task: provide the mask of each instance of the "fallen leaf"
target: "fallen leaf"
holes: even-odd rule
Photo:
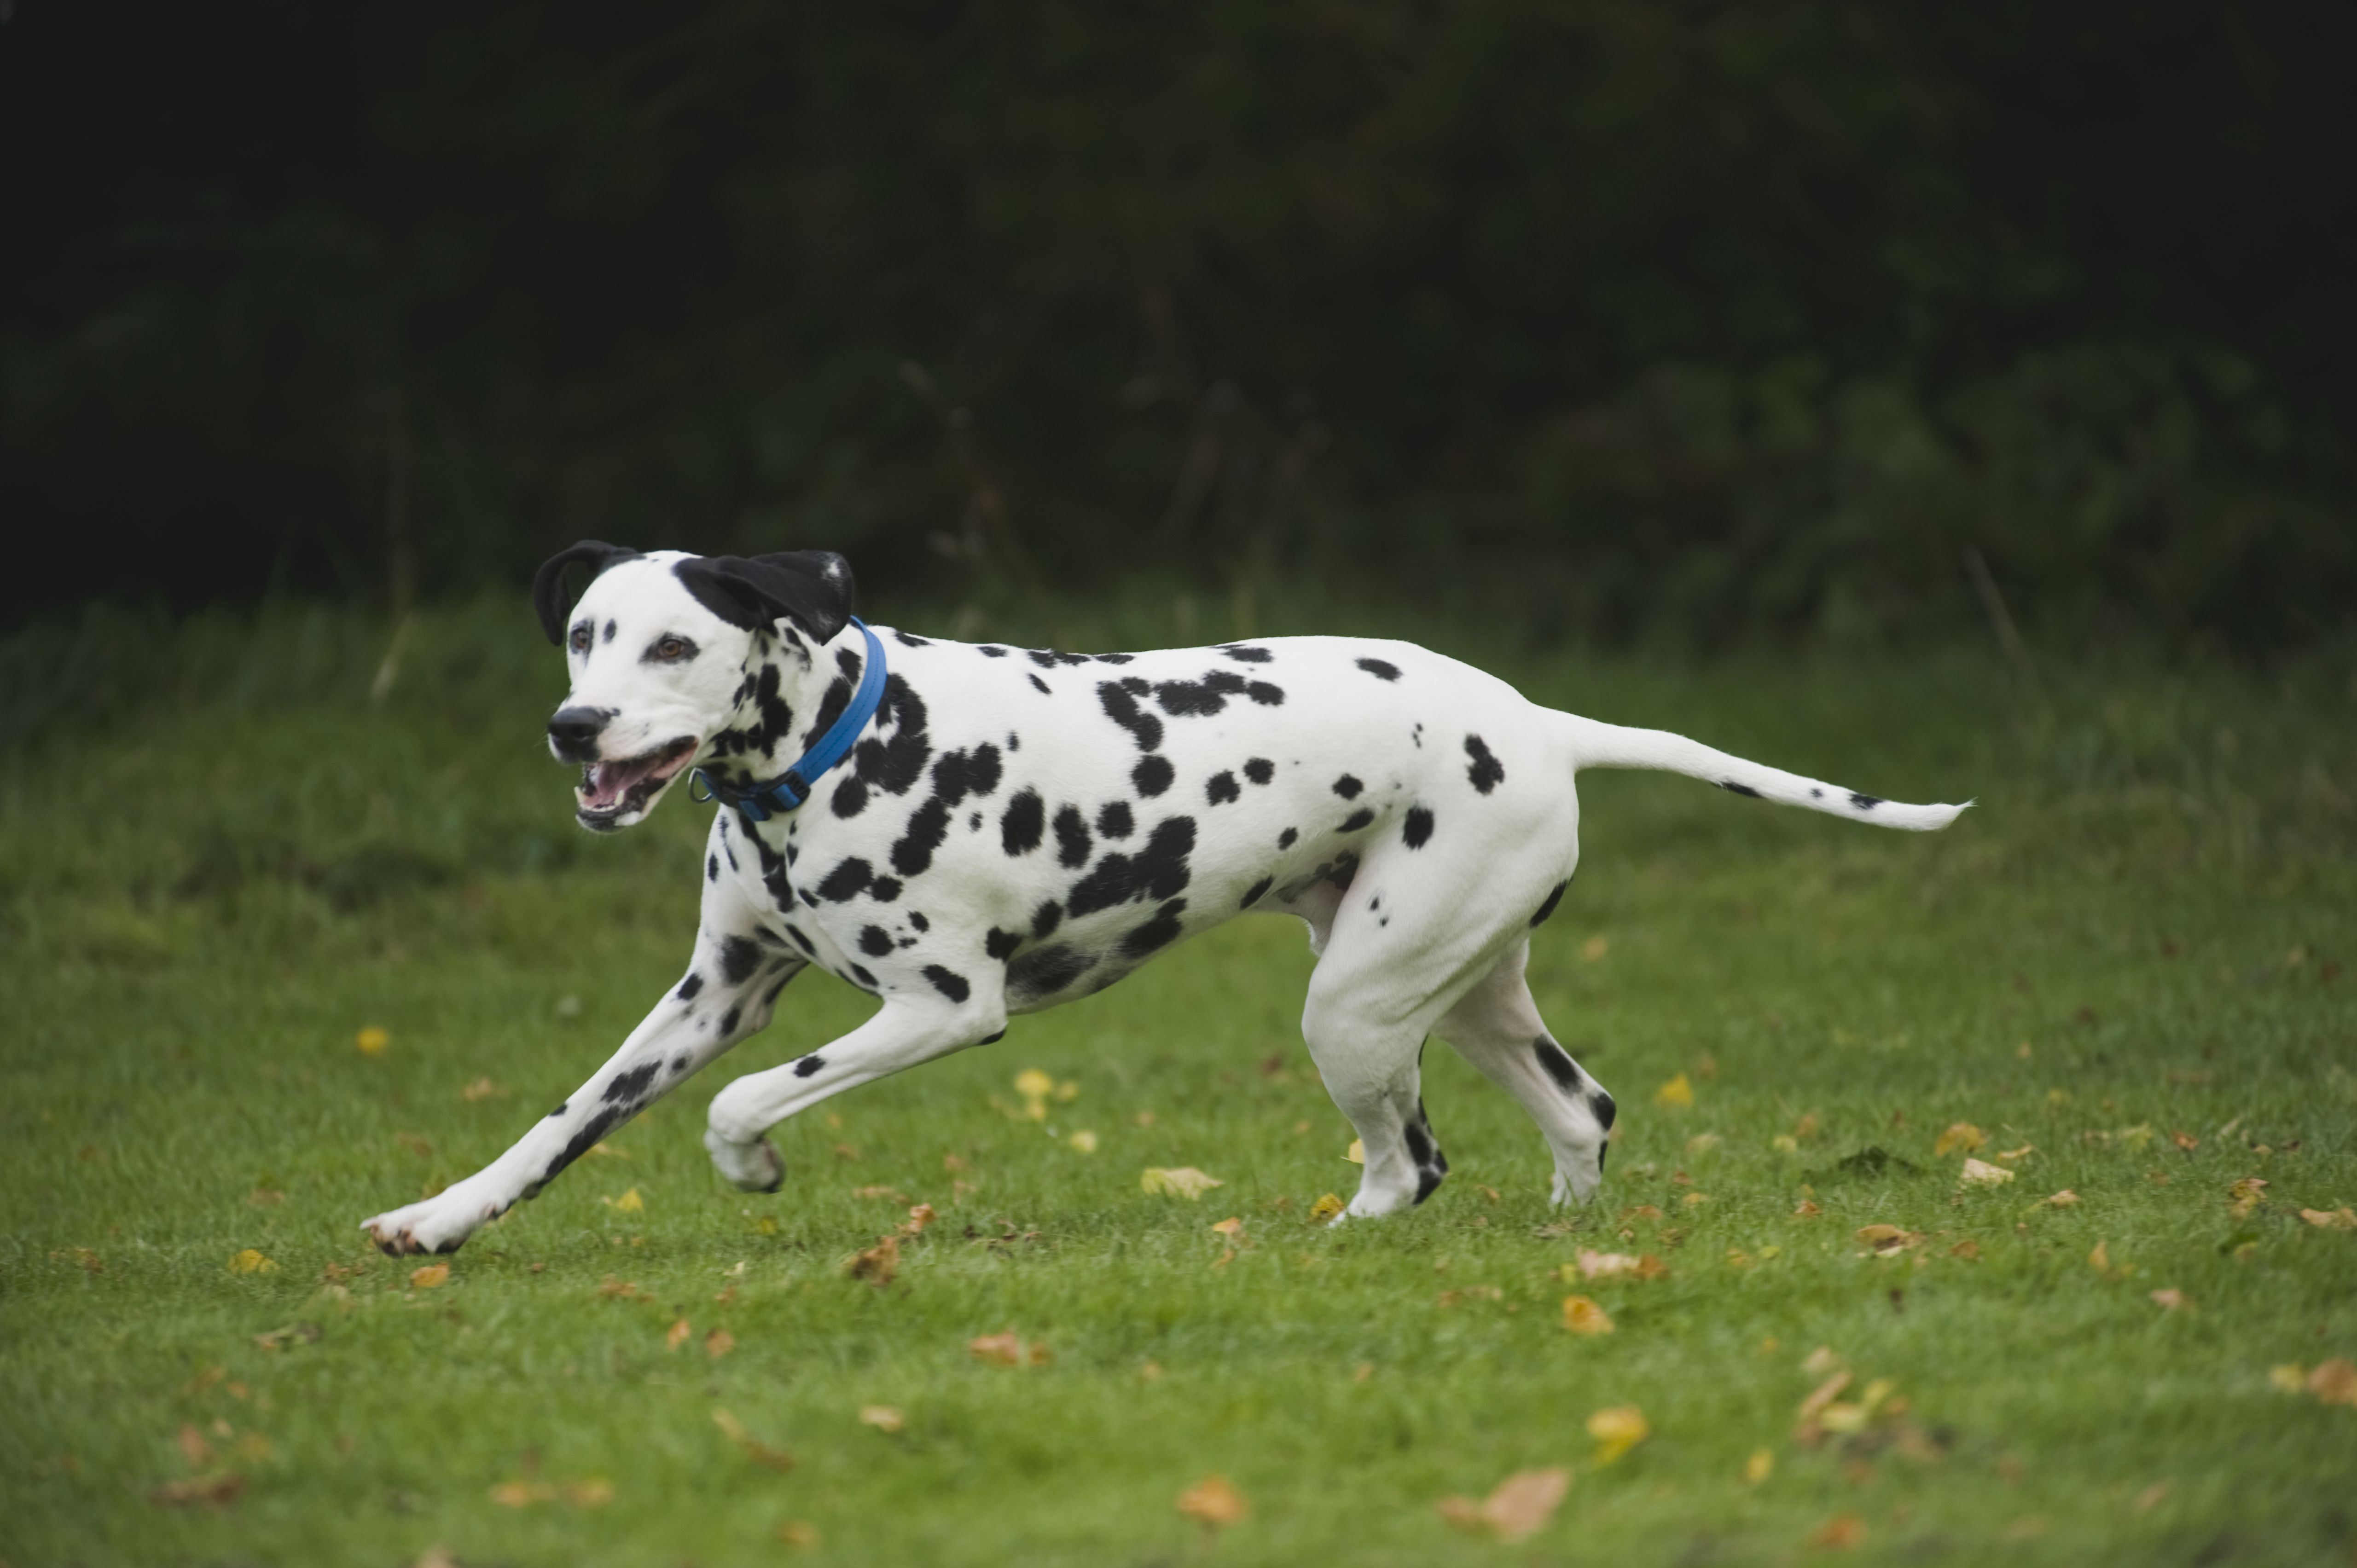
[[[1835,1372],[1809,1393],[1799,1405],[1796,1412],[1796,1425],[1804,1431],[1813,1424],[1824,1411],[1830,1406],[1853,1380],[1853,1374],[1845,1369]]]
[[[1346,1206],[1338,1195],[1329,1192],[1320,1196],[1311,1207],[1308,1215],[1308,1222],[1315,1225],[1324,1225],[1329,1223],[1337,1216],[1343,1212]]]
[[[601,1200],[619,1212],[629,1213],[643,1212],[645,1208],[644,1199],[634,1186],[619,1197],[608,1197]]]
[[[1860,1228],[1855,1234],[1857,1240],[1866,1244],[1879,1255],[1889,1255],[1921,1245],[1924,1238],[1921,1233],[1910,1231],[1894,1225],[1878,1223]]]
[[[438,1543],[428,1547],[410,1568],[460,1568],[447,1547]]]
[[[1141,1189],[1149,1194],[1174,1196],[1198,1201],[1206,1191],[1226,1184],[1194,1166],[1170,1168],[1150,1167],[1142,1172]]]
[[[258,1250],[249,1248],[241,1251],[232,1256],[227,1266],[230,1273],[241,1274],[256,1274],[275,1272],[279,1265]]]
[[[655,1297],[642,1290],[634,1283],[622,1282],[615,1275],[608,1274],[597,1288],[597,1294],[602,1297],[621,1299],[628,1301],[651,1301]]]
[[[1590,1279],[1638,1273],[1642,1266],[1640,1257],[1620,1253],[1606,1253],[1582,1249],[1575,1253],[1575,1264],[1581,1278]]]
[[[1687,1074],[1682,1071],[1658,1088],[1654,1096],[1656,1103],[1666,1108],[1687,1108],[1694,1104],[1695,1099],[1693,1088]]]
[[[1747,1483],[1755,1486],[1764,1482],[1772,1473],[1774,1466],[1774,1455],[1771,1450],[1762,1447],[1754,1450],[1746,1462],[1744,1468],[1744,1477]]]
[[[1707,1195],[1700,1192],[1688,1192],[1681,1200],[1685,1207],[1695,1207],[1708,1203],[1710,1200]]]
[[[1232,1241],[1243,1238],[1245,1224],[1239,1217],[1231,1217],[1210,1227],[1211,1230],[1227,1238]]]
[[[1078,1153],[1084,1155],[1092,1155],[1098,1151],[1099,1145],[1099,1136],[1092,1131],[1082,1130],[1072,1133],[1067,1140],[1069,1146]]]
[[[1821,1120],[1818,1112],[1811,1111],[1803,1114],[1795,1123],[1792,1135],[1797,1143],[1805,1143],[1811,1140],[1820,1129]]]
[[[787,1546],[801,1550],[814,1549],[822,1543],[822,1534],[815,1525],[804,1520],[789,1520],[780,1524],[776,1532],[778,1539]]]
[[[514,1509],[522,1509],[544,1500],[553,1495],[547,1487],[516,1480],[496,1484],[489,1489],[489,1499],[500,1506]]]
[[[2175,1145],[2183,1151],[2190,1153],[2199,1147],[2200,1139],[2181,1130],[2173,1130],[2169,1135]]]
[[[615,1490],[610,1483],[600,1478],[585,1481],[569,1483],[564,1488],[565,1498],[576,1507],[586,1508],[599,1508],[612,1502]]]
[[[876,1429],[888,1434],[899,1433],[905,1425],[905,1416],[899,1408],[888,1405],[871,1404],[860,1407],[857,1418],[860,1423]]]
[[[706,1334],[704,1343],[704,1348],[709,1359],[716,1360],[732,1351],[737,1342],[733,1334],[723,1328],[716,1327]]]
[[[2053,1194],[2041,1201],[2045,1206],[2058,1208],[2076,1206],[2082,1201],[2074,1190],[2063,1189]]]
[[[1587,1431],[1599,1442],[1592,1463],[1599,1466],[1612,1464],[1650,1435],[1650,1428],[1640,1408],[1631,1404],[1598,1410],[1586,1423]]]
[[[1609,1316],[1589,1297],[1576,1294],[1565,1297],[1562,1305],[1563,1327],[1573,1333],[1585,1336],[1610,1334],[1616,1330]]]
[[[1934,1156],[1944,1156],[1952,1152],[1960,1151],[1969,1155],[1983,1146],[1986,1141],[1985,1133],[1974,1124],[1957,1121],[1937,1135],[1934,1142]]]
[[[436,1263],[419,1267],[412,1271],[408,1277],[410,1286],[420,1291],[438,1288],[447,1283],[450,1276],[450,1265],[447,1263]]]
[[[1982,1254],[1978,1242],[1969,1240],[1957,1242],[1950,1251],[1950,1255],[1966,1262],[1977,1262]]]
[[[688,1321],[683,1317],[675,1321],[667,1332],[665,1337],[666,1348],[675,1351],[692,1337],[692,1328]]]
[[[2299,1393],[2306,1390],[2307,1369],[2297,1362],[2274,1366],[2269,1372],[2269,1383],[2277,1391],[2288,1393]]]
[[[2190,1304],[2180,1290],[2172,1287],[2154,1290],[2148,1293],[2149,1298],[2165,1311],[2174,1311],[2187,1307]]]
[[[1363,1140],[1354,1139],[1348,1147],[1342,1156],[1347,1162],[1361,1165],[1365,1165],[1365,1156]]]
[[[367,1026],[360,1029],[355,1036],[355,1047],[364,1056],[373,1058],[381,1055],[389,1047],[390,1036],[389,1032],[380,1026]]]
[[[781,1474],[793,1468],[795,1462],[791,1455],[770,1447],[753,1438],[737,1419],[727,1410],[716,1407],[712,1413],[715,1424],[751,1459]]]
[[[899,1259],[899,1238],[896,1235],[888,1235],[880,1239],[877,1245],[857,1254],[847,1262],[845,1272],[852,1278],[865,1281],[880,1289],[892,1283],[897,1276]]]
[[[2334,1358],[2318,1366],[2307,1378],[2306,1387],[2321,1403],[2357,1406],[2357,1366],[2346,1358]]]
[[[213,1456],[212,1449],[196,1425],[183,1423],[177,1436],[177,1443],[186,1461],[192,1468],[200,1467],[210,1463]]]
[[[928,1203],[920,1203],[909,1208],[909,1218],[899,1229],[899,1234],[913,1237],[921,1233],[937,1217],[932,1206]]]
[[[2016,1173],[2007,1168],[1967,1156],[1962,1168],[1962,1182],[1966,1185],[1994,1186],[2008,1183],[2015,1179]]]
[[[1846,1550],[1856,1547],[1866,1536],[1866,1525],[1859,1516],[1852,1513],[1836,1514],[1810,1536],[1810,1544],[1823,1549]]]
[[[1025,1342],[1010,1328],[995,1335],[978,1337],[969,1341],[968,1349],[974,1358],[989,1365],[1017,1369],[1043,1366],[1050,1362],[1051,1355],[1045,1344]]]
[[[2303,1208],[2299,1212],[2302,1219],[2312,1227],[2334,1230],[2357,1230],[2357,1211],[2346,1206],[2329,1211]]]
[[[2133,1511],[2138,1515],[2148,1513],[2164,1499],[2169,1489],[2169,1484],[2164,1481],[2155,1483],[2140,1493],[2131,1505]]]
[[[1620,1218],[1623,1221],[1659,1221],[1664,1218],[1663,1211],[1654,1205],[1646,1204],[1631,1207],[1622,1210]]]
[[[1462,1528],[1483,1530],[1508,1543],[1523,1540],[1545,1525],[1568,1490],[1572,1477],[1568,1467],[1557,1466],[1521,1472],[1506,1478],[1481,1502],[1459,1497],[1445,1498],[1437,1507],[1446,1520]]]
[[[1580,950],[1583,960],[1591,963],[1599,961],[1609,951],[1609,938],[1601,933],[1590,937],[1584,941]]]
[[[1828,1347],[1821,1345],[1813,1349],[1803,1361],[1802,1369],[1810,1375],[1822,1376],[1838,1369],[1842,1359]]]
[[[2265,1178],[2246,1177],[2233,1182],[2229,1188],[2231,1217],[2237,1219],[2247,1219],[2264,1201],[2264,1189],[2270,1185]]]
[[[1222,1474],[1209,1475],[1178,1495],[1174,1506],[1180,1513],[1216,1529],[1234,1525],[1248,1517],[1250,1509],[1247,1500]]]
[[[246,1485],[243,1477],[235,1474],[182,1479],[166,1483],[150,1492],[150,1501],[159,1506],[183,1506],[199,1505],[225,1506],[235,1499]]]
[[[468,1084],[461,1090],[462,1099],[469,1102],[477,1102],[500,1095],[504,1092],[492,1079],[486,1076],[478,1078]]]
[[[1804,1199],[1792,1211],[1795,1219],[1812,1219],[1821,1216],[1823,1212],[1822,1208],[1812,1200]]]

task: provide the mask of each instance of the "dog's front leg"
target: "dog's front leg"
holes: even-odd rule
[[[805,961],[748,931],[716,931],[706,926],[685,979],[663,998],[598,1071],[489,1166],[428,1198],[362,1222],[378,1247],[391,1255],[454,1251],[474,1231],[541,1187],[613,1131],[739,1041],[767,1026],[777,993]]]

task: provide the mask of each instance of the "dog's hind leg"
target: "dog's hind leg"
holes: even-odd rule
[[[1551,1196],[1555,1203],[1587,1200],[1599,1184],[1616,1109],[1611,1096],[1552,1039],[1532,999],[1524,976],[1529,944],[1519,942],[1439,1020],[1436,1031],[1472,1064],[1513,1096],[1534,1119],[1548,1144],[1555,1165]]]

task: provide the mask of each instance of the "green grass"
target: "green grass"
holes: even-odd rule
[[[1567,1222],[1545,1208],[1545,1152],[1517,1108],[1436,1045],[1426,1095],[1455,1172],[1421,1210],[1327,1232],[1304,1217],[1357,1175],[1296,1032],[1309,957],[1292,921],[1236,921],[1092,1000],[1017,1024],[1006,1041],[870,1088],[780,1130],[788,1186],[751,1199],[717,1182],[697,1142],[710,1093],[851,1026],[866,999],[821,975],[796,983],[775,1026],[467,1247],[438,1290],[362,1249],[356,1221],[474,1169],[601,1060],[685,959],[703,811],[680,800],[618,842],[581,835],[534,736],[560,675],[516,606],[429,617],[388,700],[367,700],[383,628],[320,611],[188,626],[145,664],[69,629],[8,650],[5,697],[22,713],[100,714],[16,751],[0,779],[0,1560],[10,1563],[414,1562],[437,1543],[460,1563],[1793,1562],[1840,1515],[1864,1529],[1850,1561],[2346,1563],[2357,1536],[2357,1412],[2271,1387],[2270,1367],[2357,1355],[2357,1238],[2298,1218],[2357,1201],[2357,725],[2345,671],[2047,671],[2050,706],[2018,698],[1980,654],[1664,666],[1528,652],[1458,626],[1406,627],[1563,707],[1690,731],[1737,751],[1905,800],[1981,799],[1953,832],[1920,839],[1769,810],[1666,776],[1587,775],[1583,876],[1534,950],[1533,984],[1554,1027],[1625,1106],[1602,1199]],[[1551,1526],[1518,1546],[1459,1533],[1433,1505],[1555,1464],[1577,1477]],[[1812,1446],[1793,1435],[1819,1346],[1904,1405]],[[843,1273],[903,1212],[888,1187],[941,1211],[884,1290]],[[2017,1156],[2010,1186],[1965,1191],[1934,1136],[1964,1120]],[[1072,614],[1050,628],[1077,647],[1168,640],[1168,617]],[[1251,1499],[1250,1519],[1216,1533],[1173,1509],[1180,1490],[1218,1471]],[[1558,1273],[1582,1247],[1659,1255],[1666,1278],[1567,1286]],[[1599,1466],[1587,1417],[1637,1404],[1651,1438]],[[1019,1119],[1014,1075],[1035,1066],[1079,1088],[1043,1124]],[[1022,1372],[981,1364],[966,1342],[1011,1326],[1054,1358]],[[1141,1169],[1189,1164],[1225,1181],[1199,1204],[1141,1192]],[[158,1487],[227,1474],[244,1483],[226,1504],[161,1505]],[[1615,1334],[1569,1336],[1559,1308],[1576,1288],[1606,1308]],[[780,1474],[729,1440],[715,1409],[795,1463]],[[1854,1239],[1877,1222],[1924,1238],[1886,1259]],[[2232,1182],[2270,1183],[2246,1219],[2228,1212]],[[1317,618],[1333,630],[1404,625],[1366,612]],[[860,1424],[868,1403],[906,1412],[897,1434]],[[1683,1072],[1693,1106],[1654,1101]]]

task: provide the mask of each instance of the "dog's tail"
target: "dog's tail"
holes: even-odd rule
[[[1575,770],[1595,768],[1663,770],[1704,779],[1731,792],[1889,828],[1925,832],[1945,828],[1971,804],[1912,805],[1896,802],[1782,771],[1727,754],[1671,732],[1615,725],[1566,714]]]

